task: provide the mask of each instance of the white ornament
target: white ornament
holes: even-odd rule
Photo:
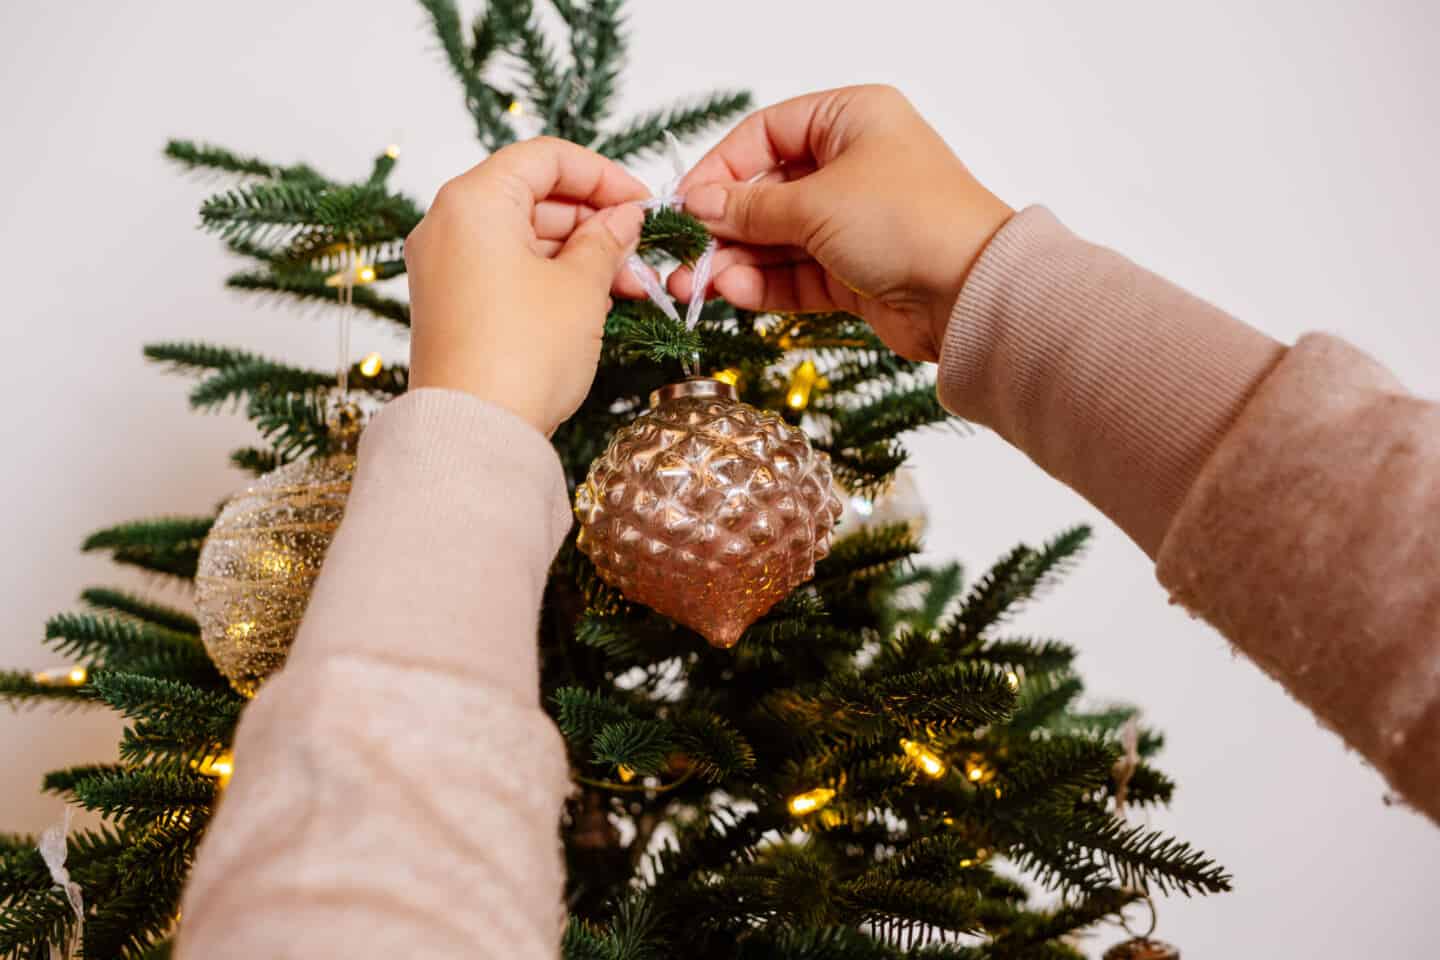
[[[906,524],[917,539],[923,535],[928,526],[928,511],[913,476],[913,470],[907,467],[899,470],[886,488],[872,498],[862,494],[850,494],[840,491],[844,512],[836,527],[836,536],[840,537],[864,530],[900,524]]]

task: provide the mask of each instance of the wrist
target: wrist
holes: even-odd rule
[[[533,427],[541,434],[548,437],[560,421],[551,411],[552,404],[546,402],[547,398],[539,396],[531,383],[515,369],[478,369],[473,364],[456,361],[448,362],[443,358],[422,359],[414,350],[410,381],[411,389],[432,388],[462,392],[505,410]]]
[[[952,219],[947,244],[941,244],[943,263],[937,263],[936,274],[943,279],[931,301],[929,333],[937,361],[944,342],[953,310],[974,267],[992,240],[1014,215],[1015,211],[979,184],[971,181],[977,193],[960,201],[960,213]]]

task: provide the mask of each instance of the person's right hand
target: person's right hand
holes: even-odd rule
[[[902,94],[888,86],[859,86],[812,94],[775,105],[751,115],[701,160],[679,185],[689,211],[704,222],[723,243],[714,262],[714,291],[739,308],[783,312],[847,311],[864,317],[891,348],[908,359],[937,360],[950,313],[972,263],[1013,211],[981,185]],[[682,299],[690,299],[693,275],[687,268],[671,275],[671,291]]]

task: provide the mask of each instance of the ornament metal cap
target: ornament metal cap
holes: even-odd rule
[[[667,385],[651,392],[649,399],[651,409],[659,407],[662,403],[687,397],[718,397],[738,402],[738,393],[734,385],[714,378],[696,376]]]

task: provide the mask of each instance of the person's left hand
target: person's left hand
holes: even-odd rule
[[[410,386],[460,389],[513,411],[547,435],[577,410],[589,390],[598,362],[610,290],[625,258],[637,244],[644,211],[630,202],[648,197],[648,189],[614,162],[580,146],[553,138],[541,138],[510,145],[442,187],[423,220],[406,239],[405,255],[411,295],[412,328]]]

